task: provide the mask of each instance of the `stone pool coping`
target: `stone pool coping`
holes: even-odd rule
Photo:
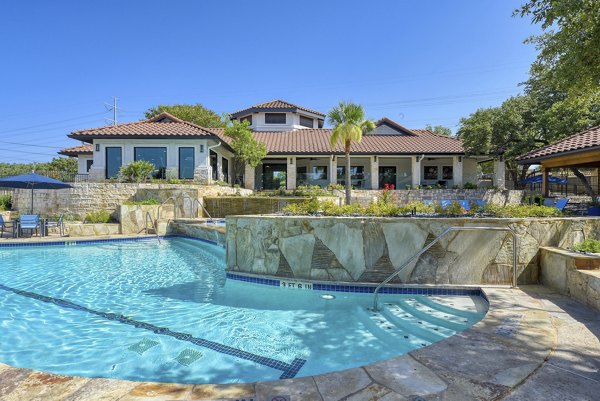
[[[302,400],[318,401],[413,400],[417,395],[430,400],[506,399],[510,400],[533,399],[592,399],[600,390],[600,316],[590,308],[569,299],[546,287],[535,285],[515,289],[482,287],[490,302],[490,308],[485,318],[467,330],[435,344],[392,359],[357,368],[315,376],[275,381],[244,384],[169,384],[63,376],[0,364],[0,399],[7,401],[58,400],[64,401],[109,400],[130,401],[153,400],[204,400],[239,399],[262,401],[273,395],[289,395],[293,401]]]

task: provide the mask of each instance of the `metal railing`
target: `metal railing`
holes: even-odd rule
[[[184,194],[181,196],[182,200],[187,199],[191,200],[199,205],[203,211],[208,217],[210,221],[213,221],[213,219],[210,214],[203,205],[198,198],[193,198],[186,194]],[[182,207],[183,209],[183,204]]]
[[[146,211],[145,222],[145,232],[147,236],[149,233],[149,229],[148,222],[149,220],[152,225],[153,230],[154,229],[158,242],[161,243],[160,235],[159,235],[157,226],[155,221],[152,217],[149,211],[147,213]]]
[[[176,205],[177,200],[175,197],[171,196],[166,199],[159,205],[158,210],[157,216],[157,220],[160,220],[161,216],[161,210],[163,206],[164,205],[170,200],[174,201],[172,202],[174,207],[174,218],[176,218],[177,208],[177,203]]]
[[[501,231],[510,232],[513,240],[513,268],[512,287],[517,288],[517,275],[518,253],[518,240],[515,232],[511,228],[505,227],[473,226],[468,227],[452,226],[445,230],[416,254],[406,261],[389,276],[375,288],[373,308],[376,312],[378,309],[378,297],[380,289],[400,273],[405,267],[418,258],[435,244],[440,241],[440,239],[450,232],[455,231],[473,231],[478,230]]]

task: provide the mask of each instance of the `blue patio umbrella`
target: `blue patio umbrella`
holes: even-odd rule
[[[59,189],[72,188],[72,186],[63,182],[49,177],[34,173],[26,174],[15,176],[0,178],[0,187],[11,188],[31,189],[31,213],[33,213],[33,209],[34,189]]]
[[[525,179],[520,181],[520,183],[525,184],[541,184],[543,179],[542,175],[537,175],[535,176],[529,177]],[[548,178],[548,182],[552,184],[559,184],[563,185],[568,183],[566,179],[558,178],[560,177],[549,176]]]

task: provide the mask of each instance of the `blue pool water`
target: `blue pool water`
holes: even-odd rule
[[[486,310],[486,303],[479,297],[430,297],[383,295],[381,312],[370,311],[372,295],[334,292],[335,299],[323,299],[324,292],[274,287],[225,279],[224,249],[213,245],[184,238],[172,238],[159,244],[155,241],[27,248],[0,248],[0,362],[60,374],[148,381],[194,383],[232,383],[306,376],[358,366],[393,357],[432,343],[465,329],[482,318]]]

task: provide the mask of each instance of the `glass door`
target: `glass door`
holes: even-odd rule
[[[396,166],[379,166],[379,188],[382,189],[384,188],[386,184],[389,186],[393,185],[395,188],[396,184]]]
[[[287,188],[287,168],[286,164],[263,164],[263,189],[271,190],[275,189],[279,189],[281,187]]]

